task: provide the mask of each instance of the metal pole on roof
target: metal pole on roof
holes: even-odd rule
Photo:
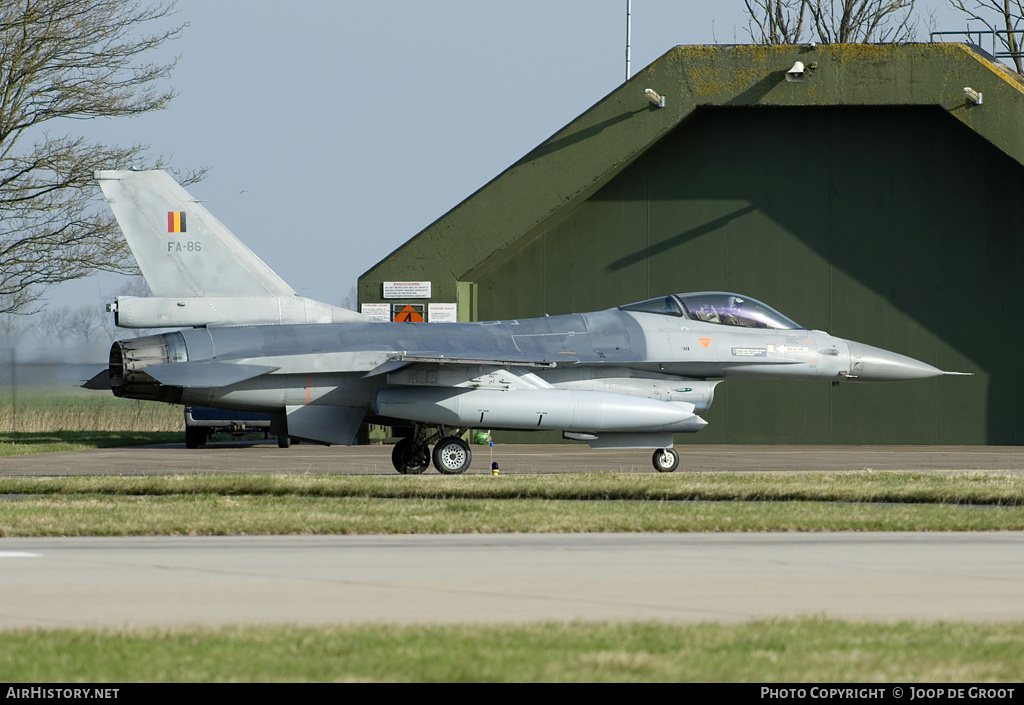
[[[626,51],[625,55],[626,61],[625,80],[628,81],[630,77],[630,62],[631,40],[631,0],[627,0],[626,7]]]

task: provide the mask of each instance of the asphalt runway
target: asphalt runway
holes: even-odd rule
[[[321,446],[302,444],[281,450],[274,442],[244,443],[225,442],[190,451],[180,444],[92,450],[4,457],[0,458],[0,476],[283,473],[396,475],[390,460],[391,446]],[[817,471],[902,470],[943,471],[972,470],[1024,472],[1024,447],[964,446],[774,446],[752,445],[677,445],[681,460],[677,473],[715,471]],[[499,473],[654,472],[650,450],[594,450],[584,445],[500,445],[493,448],[472,445],[473,462],[468,474],[490,474],[491,462],[499,462]]]
[[[977,621],[1024,620],[1024,532],[962,533],[706,534],[578,534],[570,535],[186,537],[2,539],[0,545],[0,627],[127,627],[231,624],[502,623],[590,621],[739,622],[763,617],[813,615],[864,620]]]

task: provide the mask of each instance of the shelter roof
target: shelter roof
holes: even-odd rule
[[[400,272],[403,280],[438,271],[438,262],[446,262],[454,280],[473,281],[592,195],[701,108],[712,106],[938,106],[1015,160],[1024,165],[1024,81],[977,47],[950,43],[913,44],[732,45],[675,46],[362,275],[367,280],[387,279],[390,272]],[[809,70],[804,82],[787,82],[786,73],[799,60]],[[665,107],[656,107],[644,93],[648,88],[665,97]],[[964,95],[967,85],[985,96],[980,106]],[[799,138],[799,125],[795,125],[793,138]]]

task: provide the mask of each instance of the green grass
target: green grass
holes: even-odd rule
[[[557,624],[470,626],[245,627],[119,630],[5,630],[4,647],[0,652],[0,672],[9,683],[88,682],[92,683],[254,681],[324,682],[444,682],[467,681],[516,682],[625,682],[886,683],[1017,682],[1024,667],[1024,640],[1020,639],[1022,624],[907,623],[881,624],[819,619],[774,619],[738,625],[600,624]]]
[[[29,454],[76,450],[181,442],[184,433],[177,431],[114,431],[82,430],[72,431],[62,431],[30,432],[0,432],[0,457]]]
[[[1008,473],[863,472],[847,473],[758,473],[594,474],[464,477],[208,476],[0,478],[0,536],[205,534],[667,531],[903,531],[1024,529],[1024,476]],[[775,619],[738,625],[582,624],[178,628],[119,630],[4,630],[0,672],[7,682],[35,683],[236,682],[556,682],[951,683],[1016,682],[1024,668],[1023,624],[910,623],[886,624],[819,619]],[[17,431],[0,432],[0,455],[180,441],[180,408],[112,399],[38,397],[25,399]],[[0,413],[0,428],[9,429],[15,420]],[[25,429],[28,408],[37,418]]]
[[[0,433],[40,433],[44,434],[67,431],[108,431],[116,434],[124,432],[161,432],[182,431],[184,427],[182,406],[113,397],[110,392],[79,390],[72,393],[46,388],[21,390],[14,401],[9,394],[0,396]],[[49,450],[65,450],[55,446]]]
[[[108,392],[80,390],[69,392],[63,389],[32,388],[20,391],[15,401],[9,393],[0,396],[0,457],[25,454],[176,442],[182,442],[184,424],[181,406],[117,398]]]
[[[1024,475],[994,473],[923,473],[866,471],[854,473],[713,473],[658,475],[607,473],[559,475],[442,477],[432,476],[395,477],[271,475],[204,476],[0,478],[0,494],[10,497],[0,502],[0,536],[487,533],[534,532],[798,531],[967,531],[1024,530]]]
[[[1024,529],[1024,476],[1010,473],[926,473],[865,471],[852,473],[679,473],[668,475],[603,473],[559,475],[361,477],[292,475],[0,478],[0,536],[334,533],[436,533],[530,531],[895,531]],[[4,630],[0,672],[8,682],[36,683],[235,682],[452,682],[456,681],[545,682],[961,683],[1018,681],[1024,666],[1023,624],[911,623],[889,624],[817,619],[775,619],[739,625],[586,624],[252,627],[109,630]],[[179,440],[180,431],[165,439],[150,433],[40,432],[0,435],[0,447],[17,444],[26,452]]]
[[[76,476],[25,478],[0,478],[0,491],[29,494],[174,495],[218,494],[223,495],[333,497],[451,499],[637,500],[650,501],[809,501],[965,504],[1024,507],[1024,474],[976,471],[936,473],[868,470],[855,472],[669,473],[572,473],[548,475],[400,476],[285,475],[253,474],[246,475]]]

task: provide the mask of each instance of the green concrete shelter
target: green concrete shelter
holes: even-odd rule
[[[671,292],[731,290],[762,300],[807,327],[899,352],[945,369],[972,372],[974,377],[946,377],[891,385],[731,380],[720,385],[704,431],[678,442],[886,444],[1015,444],[1024,442],[1024,413],[1019,411],[1022,336],[1018,320],[1024,304],[1024,82],[985,53],[965,45],[676,46],[368,271],[359,280],[359,303],[456,303],[459,321],[519,318],[598,310]],[[384,298],[384,282],[430,282],[429,298]],[[797,60],[806,65],[805,81],[789,82],[785,74]],[[651,104],[646,88],[666,97],[664,108]],[[964,88],[982,94],[980,105]]]

